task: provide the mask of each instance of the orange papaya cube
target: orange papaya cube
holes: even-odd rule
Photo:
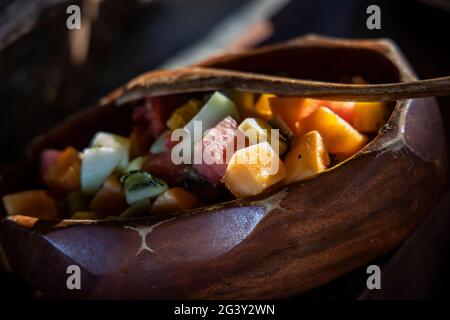
[[[297,128],[296,123],[302,119],[307,117],[314,112],[321,106],[326,106],[331,108],[333,103],[331,101],[327,101],[309,98],[287,97],[277,97],[269,99],[270,105],[273,115],[277,115],[281,117],[284,121],[291,129],[294,133],[297,132]]]
[[[270,98],[271,109],[274,115],[279,115],[291,129],[295,133],[298,135],[302,135],[307,132],[298,127],[297,123],[310,115],[320,107],[328,107],[339,116],[351,124],[353,123],[354,111],[355,102],[347,101],[334,101],[306,98],[284,97]]]
[[[320,106],[325,106],[329,108],[340,117],[346,121],[350,124],[353,124],[354,118],[354,114],[355,102],[351,101],[338,101],[318,100],[321,101]]]
[[[3,199],[4,206],[8,215],[24,215],[46,220],[53,220],[59,218],[59,211],[55,200],[44,190],[30,190],[13,194],[5,195]]]
[[[300,107],[304,99],[303,98],[287,97],[273,97],[269,99],[270,106],[273,116],[279,116],[294,133],[297,131],[296,125],[295,125],[298,120],[301,116],[303,109]]]
[[[326,148],[329,153],[336,154],[352,155],[361,149],[367,143],[367,137],[360,133],[344,120],[327,107],[321,107],[298,123],[305,132],[316,130],[320,133],[325,143]]]
[[[68,147],[63,150],[56,160],[50,165],[46,169],[43,173],[43,180],[46,185],[53,189],[64,192],[71,192],[80,189],[80,176],[81,160],[78,151],[72,147]]]
[[[291,145],[291,148],[284,161],[284,162],[288,175],[284,182],[288,183],[308,178],[309,178],[325,170],[330,163],[330,159],[324,143],[323,139],[318,131],[313,130],[298,138],[294,139]]]
[[[100,215],[104,216],[115,215],[122,213],[128,206],[124,192],[123,192],[121,183],[116,175],[110,175],[103,184],[101,188],[97,191],[92,200],[89,206],[90,209],[96,212]]]
[[[286,177],[286,170],[282,162],[275,151],[273,150],[268,142],[261,142],[261,143],[237,150],[233,155],[227,167],[223,180],[226,186],[236,197],[240,198],[259,194],[271,186],[282,180]]]
[[[389,114],[388,109],[385,103],[381,102],[356,102],[354,110],[354,115],[353,124],[355,129],[361,132],[366,133],[376,133],[386,122],[388,118]]]
[[[151,210],[151,214],[163,214],[177,212],[198,207],[201,205],[201,202],[192,194],[184,189],[179,187],[175,187],[165,191],[160,195],[158,197],[153,204]]]
[[[303,98],[299,104],[299,116],[298,121],[308,116],[314,112],[320,107],[327,107],[330,109],[342,118],[348,122],[351,123],[354,105],[354,102],[342,101],[334,101],[317,99],[309,98]]]

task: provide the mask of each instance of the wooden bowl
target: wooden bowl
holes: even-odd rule
[[[434,98],[396,101],[391,117],[375,139],[353,157],[313,179],[293,184],[276,191],[255,197],[192,210],[176,216],[104,221],[42,221],[23,216],[13,216],[0,221],[0,237],[4,266],[21,276],[49,296],[63,298],[197,298],[218,299],[287,297],[321,285],[395,248],[413,231],[435,204],[445,183],[446,171],[444,137],[440,114]],[[267,74],[287,74],[294,77],[338,82],[344,75],[360,75],[372,83],[407,81],[415,79],[413,72],[392,42],[385,40],[345,40],[308,36],[285,43],[237,54],[228,54],[202,62],[201,66],[257,72]],[[129,104],[116,105],[119,98],[153,94],[146,91],[148,82],[168,81],[160,71],[142,76],[103,99],[99,106],[73,118],[36,140],[29,149],[27,162],[19,168],[3,173],[2,193],[26,187],[36,167],[38,152],[46,147],[62,147],[69,144],[79,148],[87,144],[94,132],[102,129],[124,134],[130,131],[128,120],[131,110]],[[67,290],[67,266],[76,264],[81,268],[81,290]],[[175,79],[172,87],[167,93],[180,92],[179,79]]]

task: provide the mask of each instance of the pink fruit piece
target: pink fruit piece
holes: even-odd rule
[[[169,118],[175,109],[183,104],[187,99],[187,97],[183,95],[176,95],[174,96],[148,97],[144,100],[143,104],[136,107],[134,109],[132,117],[134,124],[134,129],[140,149],[143,150],[147,150],[155,139],[166,130],[166,123]]]
[[[179,143],[179,141],[172,141],[171,136],[171,134],[167,134],[164,139],[165,139],[165,146],[169,149],[171,149]]]
[[[156,138],[166,130],[166,122],[174,110],[174,109],[179,106],[175,104],[167,98],[161,97],[146,98],[146,120],[148,121],[148,125],[149,131],[152,137]]]
[[[182,169],[186,166],[182,164],[178,165],[173,162],[171,158],[171,151],[169,151],[158,154],[151,155],[142,165],[142,170],[149,172],[159,177],[167,182],[171,186],[179,182],[183,178],[184,170]]]
[[[41,153],[40,168],[40,174],[42,178],[50,167],[56,163],[59,157],[62,153],[62,151],[53,149],[46,149]]]
[[[201,163],[194,163],[197,161],[194,161],[193,167],[199,174],[215,185],[220,184],[222,178],[225,173],[229,160],[237,149],[236,136],[237,123],[232,117],[227,116],[213,128],[207,131],[202,140],[195,143],[194,152],[198,154],[197,159],[201,159]]]

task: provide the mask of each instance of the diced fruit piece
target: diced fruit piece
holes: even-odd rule
[[[309,98],[283,97],[278,97],[269,99],[273,114],[281,117],[282,119],[296,134],[301,135],[307,132],[296,124],[296,123],[307,117],[317,110],[320,107],[324,106],[329,108],[342,118],[351,124],[353,123],[353,115],[355,102],[322,100]]]
[[[125,170],[128,164],[129,160],[130,141],[129,139],[115,134],[104,132],[98,132],[94,137],[91,142],[90,147],[107,147],[111,148],[116,149],[119,154],[120,152],[121,158],[118,167],[121,170]]]
[[[238,150],[235,152],[229,163],[223,180],[227,188],[238,198],[259,194],[269,187],[280,181],[286,177],[286,170],[283,163],[267,141]]]
[[[40,169],[41,177],[43,177],[49,168],[54,165],[57,161],[62,152],[63,151],[52,149],[47,149],[43,151],[42,151],[41,155],[40,164]]]
[[[353,122],[355,129],[361,132],[366,133],[375,133],[384,125],[387,120],[388,116],[388,109],[385,103],[381,102],[356,102],[354,110],[354,118]]]
[[[71,193],[64,199],[64,206],[67,213],[68,211],[69,215],[71,215],[75,214],[77,212],[87,211],[89,209],[89,205],[90,197],[87,196],[83,194],[79,191],[75,191]]]
[[[273,116],[279,116],[293,132],[297,132],[296,123],[300,117],[304,117],[307,112],[305,107],[302,108],[303,98],[287,97],[274,97],[269,99],[269,101]]]
[[[147,154],[150,147],[154,139],[147,134],[145,128],[139,125],[135,125],[130,136],[130,158],[135,158],[142,155]]]
[[[114,170],[118,165],[122,158],[123,154],[116,149],[105,147],[96,147],[92,148],[88,148],[83,151],[81,170],[81,185],[83,193],[88,194],[94,194],[102,185],[106,179]]]
[[[141,200],[132,205],[124,211],[117,217],[122,218],[127,218],[145,216],[150,214],[151,212],[152,203],[151,199],[147,198],[145,198]]]
[[[182,188],[176,187],[165,191],[160,195],[158,197],[154,202],[151,210],[152,214],[163,214],[181,211],[198,207],[200,204],[199,200],[192,194]]]
[[[156,138],[166,130],[166,122],[175,109],[187,101],[186,96],[182,95],[171,95],[173,96],[154,97],[145,99],[144,104],[134,108],[132,119],[134,123],[133,130],[131,137],[131,157],[135,157],[147,153],[153,141]]]
[[[322,138],[319,132],[314,130],[307,133],[301,137],[295,139],[292,144],[291,148],[284,161],[285,166],[288,173],[285,181],[288,183],[311,177],[325,170],[330,162],[329,156]]]
[[[116,215],[124,211],[128,206],[126,200],[125,195],[122,189],[122,186],[118,179],[117,175],[110,175],[106,180],[100,189],[96,193],[89,206],[90,209],[102,215],[103,217],[111,215]]]
[[[150,150],[149,150],[151,154],[157,154],[162,153],[166,151],[168,151],[167,140],[170,139],[170,135],[171,133],[170,131],[166,131],[157,138],[150,148]]]
[[[224,92],[235,104],[238,110],[240,115],[243,117],[250,116],[254,114],[254,108],[255,102],[254,104],[255,97],[253,93],[249,92],[240,91],[234,90],[228,90]]]
[[[280,134],[271,127],[264,120],[256,118],[247,118],[239,125],[238,130],[244,134],[248,139],[250,145],[255,144],[262,142],[267,141],[276,152],[280,155],[286,151],[287,147],[286,143],[280,138]],[[272,134],[276,134],[273,137]]]
[[[159,178],[147,172],[141,171],[134,171],[127,174],[122,177],[121,180],[125,194],[127,203],[131,205],[138,202],[143,199],[148,198],[153,198],[157,196],[163,192],[168,188],[167,184]]]
[[[198,112],[201,106],[201,102],[195,99],[191,99],[185,104],[174,111],[167,122],[167,127],[171,130],[173,130],[184,127]]]
[[[145,160],[142,165],[141,170],[154,174],[156,174],[171,185],[179,182],[182,178],[184,165],[178,165],[173,162],[171,156],[171,150],[163,153],[152,155]]]
[[[184,189],[192,193],[202,202],[207,204],[211,204],[228,201],[234,199],[233,195],[229,191],[223,184],[214,184],[199,174],[190,166],[186,166],[183,170],[181,185]]]
[[[51,220],[59,218],[59,211],[55,201],[45,190],[30,190],[13,194],[5,195],[3,199],[4,206],[8,215],[24,215],[38,218],[40,219]]]
[[[51,188],[57,190],[60,192],[70,192],[79,189],[80,185],[80,171],[81,161],[77,150],[71,147],[66,147],[59,155],[55,161],[53,161],[43,173],[42,180]]]
[[[165,145],[167,149],[167,150],[171,150],[174,147],[180,142],[176,140],[172,141],[172,133],[174,132],[172,132],[166,136],[165,137]]]
[[[349,101],[334,101],[318,100],[322,102],[320,106],[326,106],[328,107],[335,113],[350,124],[353,125],[354,118],[354,114],[355,102]]]
[[[260,117],[265,120],[270,120],[273,116],[272,111],[269,100],[270,99],[275,97],[275,95],[271,94],[261,94],[255,106],[255,113]]]
[[[132,160],[129,164],[126,169],[127,174],[128,173],[132,171],[138,171],[142,169],[143,163],[150,157],[148,156],[141,156]]]
[[[103,218],[104,217],[100,214],[96,212],[92,211],[79,211],[81,212],[76,212],[76,213],[72,215],[71,219],[80,220],[99,220]]]
[[[301,121],[302,128],[306,131],[317,130],[322,137],[329,153],[351,155],[360,150],[367,143],[367,138],[356,130],[353,127],[327,107],[320,107],[311,115]]]
[[[180,106],[184,98],[176,96],[165,96],[161,97],[152,97],[146,99],[146,119],[148,124],[148,128],[150,133],[153,138],[156,138],[166,130],[166,123],[169,118],[175,109]]]
[[[202,140],[196,142],[194,149],[195,154],[193,168],[201,175],[214,184],[220,183],[226,169],[228,162],[235,150],[235,135],[237,124],[235,120],[232,117],[228,116],[224,119],[213,128],[207,131]]]
[[[143,125],[147,125],[147,109],[144,100],[144,103],[137,106],[133,109],[132,117],[132,121],[136,124]]]
[[[194,121],[200,121],[202,126],[202,130],[201,135],[208,129],[213,127],[223,119],[229,115],[237,121],[239,120],[239,114],[234,103],[224,95],[219,92],[215,92],[210,98],[207,102],[197,114],[184,128],[190,133],[192,141],[197,138],[194,135]]]

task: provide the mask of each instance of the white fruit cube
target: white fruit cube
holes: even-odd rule
[[[81,184],[82,192],[86,194],[94,194],[102,185],[106,179],[117,167],[122,159],[123,153],[114,148],[104,147],[96,147],[84,149],[82,156],[81,173]]]
[[[286,151],[287,147],[285,143],[280,138],[279,131],[274,129],[263,120],[258,118],[247,118],[239,125],[238,130],[240,131],[248,138],[250,145],[257,144],[263,142],[268,142],[275,151],[280,155]]]
[[[196,138],[201,139],[204,132],[208,129],[212,128],[218,124],[221,120],[228,116],[230,116],[238,121],[239,119],[239,113],[233,101],[221,93],[216,91],[210,98],[197,114],[196,116],[192,118],[188,124],[184,128],[191,134],[191,139],[195,142],[196,137],[194,135],[194,122],[197,121],[201,123],[202,128],[202,132],[199,132],[199,136]]]
[[[92,140],[90,145],[93,147],[107,147],[115,149],[120,153],[121,157],[119,162],[118,169],[125,170],[128,165],[129,160],[130,139],[122,136],[106,132],[98,132]]]

